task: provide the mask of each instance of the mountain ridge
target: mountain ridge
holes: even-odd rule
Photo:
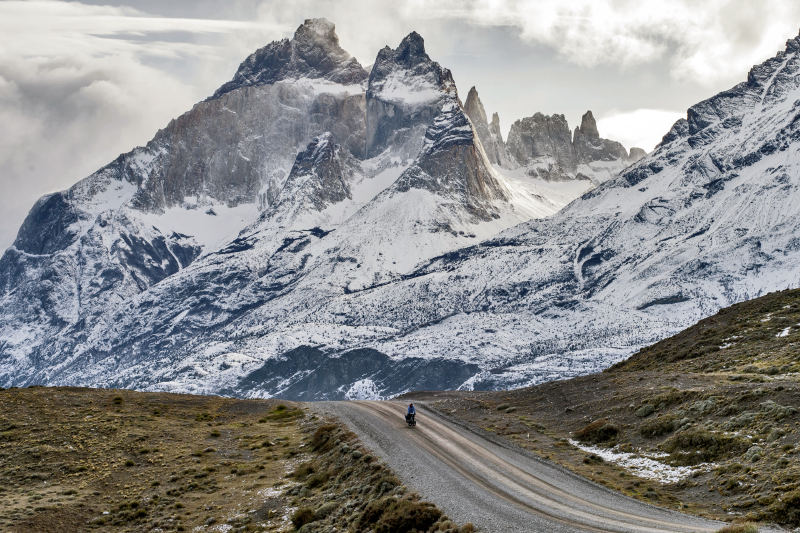
[[[19,242],[1,257],[0,384],[70,383],[265,397],[291,392],[308,399],[395,395],[415,385],[407,376],[444,378],[442,368],[459,375],[461,389],[514,387],[600,370],[722,305],[796,279],[795,211],[790,200],[797,188],[792,95],[798,94],[797,52],[791,48],[752,70],[747,82],[697,105],[671,129],[655,152],[608,178],[622,163],[619,147],[601,138],[590,112],[573,133],[564,120],[540,115],[535,120],[552,122],[578,174],[582,167],[574,158],[575,137],[607,170],[605,179],[583,180],[591,190],[575,201],[527,174],[531,166],[510,171],[492,162],[480,135],[500,143],[499,126],[489,129],[476,91],[462,106],[452,75],[427,55],[421,36],[410,34],[394,49],[385,47],[359,90],[302,78],[239,87],[192,110],[209,129],[176,129],[186,140],[214,134],[220,116],[246,137],[274,125],[276,145],[255,148],[248,169],[258,162],[260,170],[237,181],[225,201],[199,192],[189,197],[159,177],[169,146],[156,143],[123,156],[71,190],[40,200]],[[199,144],[197,154],[214,153],[222,169],[241,159],[238,137]],[[213,180],[192,164],[180,168],[190,188]],[[280,111],[278,93],[301,105],[303,112]],[[321,364],[298,371],[310,352]],[[154,207],[132,201],[138,194],[154,201]],[[269,374],[282,368],[293,375]]]

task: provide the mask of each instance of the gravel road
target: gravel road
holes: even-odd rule
[[[409,428],[404,421],[405,405],[394,402],[321,402],[314,405],[321,413],[338,417],[352,429],[370,449],[394,469],[404,483],[438,506],[452,519],[461,524],[471,522],[483,532],[569,532],[586,531],[609,532],[712,532],[722,528],[722,524],[645,504],[598,485],[500,440],[494,441],[452,421],[446,420],[421,406],[418,410],[416,428]]]

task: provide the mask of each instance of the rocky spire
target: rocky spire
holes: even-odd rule
[[[393,50],[387,46],[380,50],[370,72],[366,96],[367,101],[366,152],[368,158],[382,153],[390,145],[403,158],[415,157],[421,147],[425,129],[431,124],[446,100],[458,100],[457,92],[451,73],[429,57],[425,51],[423,38],[413,31]]]
[[[581,126],[575,129],[573,137],[573,145],[576,159],[578,164],[599,161],[614,161],[619,160],[628,161],[629,157],[627,150],[619,142],[601,138],[598,131],[596,122],[591,111],[587,111],[582,117]]]
[[[476,219],[487,221],[496,218],[496,206],[493,201],[509,201],[509,193],[504,184],[499,181],[491,169],[489,162],[477,147],[474,129],[464,110],[455,101],[444,105],[442,111],[426,132],[424,146],[414,164],[406,170],[393,186],[393,190],[403,192],[413,189],[426,189],[441,196],[454,199]]]
[[[464,104],[464,109],[472,122],[476,127],[481,126],[486,126],[488,129],[488,123],[486,113],[475,86],[473,86],[468,93],[467,98]]]
[[[496,112],[493,116],[491,125],[487,121],[486,112],[474,85],[470,90],[464,105],[464,109],[474,126],[483,147],[491,164],[498,164],[505,167],[509,167],[509,158],[500,132],[499,117]]]
[[[581,134],[589,138],[595,139],[599,139],[599,134],[596,122],[591,111],[589,109],[582,117],[581,126],[577,129]]]
[[[631,147],[629,153],[629,159],[631,163],[638,161],[646,156],[647,152],[643,149],[636,147]]]
[[[210,99],[216,99],[224,94],[242,87],[272,84],[281,80],[305,78],[326,80],[347,85],[359,83],[365,80],[368,75],[355,58],[340,47],[338,37],[335,32],[335,25],[323,18],[306,20],[296,31],[292,40],[286,39],[275,41],[251,54],[239,67],[233,79],[219,88]]]

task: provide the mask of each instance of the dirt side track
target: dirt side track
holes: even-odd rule
[[[393,402],[324,402],[316,405],[323,413],[337,416],[350,426],[368,446],[394,469],[403,481],[460,522],[471,522],[482,531],[571,532],[582,531],[660,533],[717,531],[723,524],[656,507],[631,499],[579,477],[553,464],[496,443],[420,408],[417,428],[408,428],[403,418],[406,406]]]

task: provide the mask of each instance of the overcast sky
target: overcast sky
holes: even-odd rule
[[[273,40],[292,35],[305,18],[324,17],[334,22],[342,45],[366,67],[385,44],[394,47],[413,29],[423,36],[429,56],[451,70],[462,97],[475,84],[488,113],[498,112],[505,134],[513,121],[537,112],[564,114],[573,129],[587,109],[593,110],[602,136],[650,151],[687,107],[745,80],[749,67],[775,54],[800,28],[800,2],[789,0],[377,0],[152,0],[64,2],[63,1],[0,1],[0,206],[0,252],[11,244],[25,215],[39,196],[68,187],[122,153],[147,142],[162,127],[231,78],[240,62],[251,52]]]

